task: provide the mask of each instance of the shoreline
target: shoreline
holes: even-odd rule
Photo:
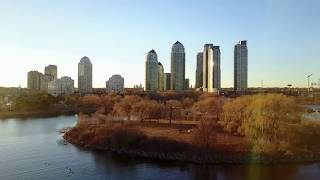
[[[5,120],[13,118],[19,118],[23,119],[34,118],[43,118],[54,117],[64,115],[74,115],[78,113],[77,111],[63,111],[65,112],[57,111],[40,111],[36,112],[10,112],[0,113],[0,120]]]
[[[76,146],[83,149],[91,151],[98,151],[112,153],[118,155],[122,155],[130,157],[139,158],[144,158],[157,161],[172,161],[184,163],[204,164],[274,164],[279,163],[283,164],[288,163],[311,163],[320,162],[320,153],[306,153],[302,155],[277,155],[277,156],[253,154],[250,152],[224,151],[216,151],[212,150],[204,151],[194,148],[184,151],[179,152],[179,150],[170,152],[167,152],[159,150],[150,150],[150,148],[127,148],[122,147],[118,148],[91,144],[82,140],[79,141],[78,139],[74,137],[74,134],[70,134],[70,131],[64,134],[63,137],[67,142]],[[177,145],[182,142],[176,142]],[[150,139],[145,141],[151,141]],[[174,146],[176,144],[171,144]]]
[[[75,115],[81,112],[88,114],[95,112],[98,109],[94,108],[75,108],[59,109],[51,108],[51,109],[40,111],[19,112],[14,111],[0,112],[0,120],[4,120],[14,118],[28,119],[29,118],[43,118],[54,117],[64,115]]]

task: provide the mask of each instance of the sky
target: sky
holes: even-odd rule
[[[179,40],[184,45],[186,53],[186,77],[194,85],[196,62],[196,54],[203,50],[204,43],[212,43],[220,46],[221,54],[221,79],[222,87],[233,87],[233,47],[239,40],[247,40],[249,57],[248,72],[248,87],[260,87],[263,80],[263,87],[281,87],[291,84],[295,87],[307,87],[307,74],[313,74],[311,81],[318,82],[320,75],[320,1],[316,0],[173,0],[70,0],[27,0],[0,0],[0,86],[16,87],[20,85],[25,88],[27,84],[27,71],[36,70],[43,72],[46,65],[53,64],[58,65],[58,77],[69,76],[74,79],[77,87],[77,64],[83,56],[88,56],[93,64],[93,87],[105,87],[105,81],[114,74],[121,74],[125,79],[125,87],[131,87],[135,84],[144,84],[146,54],[153,48],[157,52],[159,61],[164,65],[165,72],[170,72],[170,54],[172,44]]]

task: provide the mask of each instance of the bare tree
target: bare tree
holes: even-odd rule
[[[202,120],[200,121],[199,122],[198,127],[194,134],[193,139],[194,144],[195,144],[201,148],[208,150],[209,149],[213,147],[216,139],[215,138],[215,127],[214,122],[213,122],[209,120]]]
[[[166,101],[165,107],[167,112],[167,115],[169,119],[169,123],[171,124],[173,119],[177,119],[176,118],[181,116],[181,112],[180,110],[182,107],[182,103],[180,101],[176,100],[170,100]]]
[[[157,101],[145,99],[140,101],[133,106],[133,110],[134,114],[136,114],[140,119],[142,121],[149,118],[160,119],[162,114],[162,107]]]
[[[200,100],[193,105],[193,111],[195,114],[199,114],[200,113],[203,118],[209,118],[209,116],[214,116],[219,120],[221,112],[222,114],[222,109],[224,101],[222,98],[216,97],[208,97],[206,98],[200,98]]]
[[[127,116],[127,120],[129,120],[131,119],[131,115],[132,111],[134,105],[141,100],[141,98],[137,96],[133,96],[129,95],[131,96],[126,96],[119,102],[114,105],[114,112],[119,115],[123,115]]]

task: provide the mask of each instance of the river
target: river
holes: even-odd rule
[[[118,156],[105,152],[99,152],[87,151],[64,142],[62,135],[58,132],[61,128],[74,126],[77,118],[76,116],[62,116],[52,118],[22,119],[16,119],[0,120],[0,180],[25,180],[34,179],[39,180],[50,179],[54,180],[67,179],[81,180],[86,179],[92,180],[99,179],[117,179],[121,180],[132,179],[159,179],[163,180],[172,179],[197,179],[238,180],[252,180],[267,179],[275,180],[279,179],[284,180],[288,179],[303,180],[320,180],[320,163],[306,164],[259,165],[197,165],[186,163],[153,161],[145,159],[133,158],[122,156]]]

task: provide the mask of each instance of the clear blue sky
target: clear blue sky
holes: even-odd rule
[[[0,86],[26,86],[26,75],[28,70],[36,70],[43,71],[45,65],[52,64],[58,65],[58,77],[66,75],[73,77],[77,86],[77,64],[82,56],[88,56],[93,64],[93,83],[95,87],[104,87],[105,82],[113,73],[121,74],[125,79],[125,86],[130,87],[134,84],[144,84],[144,67],[146,53],[150,50],[155,48],[159,59],[163,64],[166,72],[170,72],[170,55],[171,45],[178,40],[184,44],[186,51],[186,77],[191,79],[194,84],[196,57],[197,52],[202,51],[204,42],[220,45],[221,54],[222,87],[233,87],[233,48],[235,43],[240,40],[248,40],[249,58],[249,86],[260,86],[260,81],[264,80],[264,86],[284,86],[290,82],[294,86],[306,86],[306,74],[314,73],[312,81],[317,82],[320,77],[320,0],[208,0],[204,1],[168,0],[103,0],[99,1],[61,0],[27,0],[5,0],[0,2]]]

